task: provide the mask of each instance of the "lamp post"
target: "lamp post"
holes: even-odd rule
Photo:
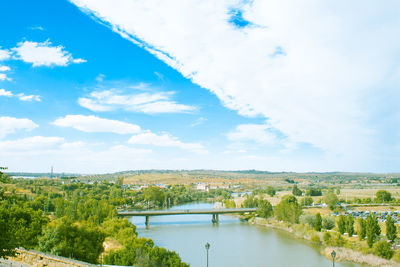
[[[210,244],[207,242],[205,245],[205,246],[207,253],[207,267],[209,266],[208,263],[208,251],[210,247]]]
[[[333,250],[331,253],[331,254],[333,261],[333,267],[335,267],[335,262],[336,252]]]

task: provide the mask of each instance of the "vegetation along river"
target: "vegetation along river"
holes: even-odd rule
[[[189,263],[193,267],[206,266],[206,254],[205,243],[210,242],[209,257],[209,267],[235,266],[240,267],[246,266],[253,267],[265,266],[282,267],[317,267],[332,266],[332,262],[320,255],[318,247],[314,247],[306,241],[292,238],[290,234],[260,226],[250,225],[246,222],[242,222],[234,216],[220,215],[220,225],[211,224],[211,215],[174,215],[172,216],[158,216],[150,217],[150,229],[145,229],[145,219],[141,217],[133,217],[129,219],[136,225],[139,236],[152,238],[155,244],[177,252],[185,262]],[[205,209],[214,207],[212,203],[192,203],[174,207],[173,209]],[[336,263],[335,267],[359,267],[360,265],[349,263]]]

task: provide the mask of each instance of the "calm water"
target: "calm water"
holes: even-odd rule
[[[242,267],[246,266],[251,267],[265,266],[278,267],[315,267],[332,266],[331,262],[319,254],[319,249],[304,241],[291,238],[287,233],[247,224],[234,217],[220,215],[220,222],[219,226],[211,224],[211,215],[175,215],[173,216],[160,216],[150,217],[150,229],[145,229],[144,218],[140,217],[134,217],[130,219],[137,227],[138,235],[153,239],[156,245],[168,248],[177,252],[185,262],[189,263],[193,267],[206,266],[206,251],[204,246],[208,241],[211,245],[209,252],[209,267],[233,266]],[[182,205],[172,209],[197,209],[212,208],[213,204],[202,203]],[[335,267],[359,267],[359,265],[347,263],[336,263]]]

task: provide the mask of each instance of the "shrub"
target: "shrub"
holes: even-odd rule
[[[310,240],[313,242],[320,243],[320,239],[318,235],[319,234],[313,233],[313,235],[312,235]]]
[[[322,227],[325,229],[330,230],[334,228],[335,226],[335,220],[333,218],[327,217],[323,217],[322,222]]]
[[[382,241],[377,242],[374,247],[374,253],[379,256],[386,259],[390,259],[392,258],[394,253],[391,249],[390,244],[386,241],[382,240]]]
[[[329,232],[325,232],[323,236],[323,240],[326,245],[328,245],[330,243],[331,235]]]

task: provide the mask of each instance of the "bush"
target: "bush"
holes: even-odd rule
[[[313,229],[315,226],[315,221],[316,217],[314,215],[310,214],[305,214],[299,217],[301,218],[299,219],[301,223],[307,224],[311,226]]]
[[[378,242],[374,245],[374,253],[379,256],[386,259],[390,259],[392,258],[394,253],[391,249],[390,244],[386,241],[383,240]]]
[[[314,233],[311,237],[310,241],[311,240],[313,242],[320,243],[320,239],[318,235],[319,234]]]
[[[328,245],[330,243],[331,235],[329,232],[325,232],[323,236],[323,240],[326,245]]]
[[[325,229],[330,230],[334,228],[335,226],[335,220],[333,218],[327,217],[323,217],[322,222],[322,227]]]

